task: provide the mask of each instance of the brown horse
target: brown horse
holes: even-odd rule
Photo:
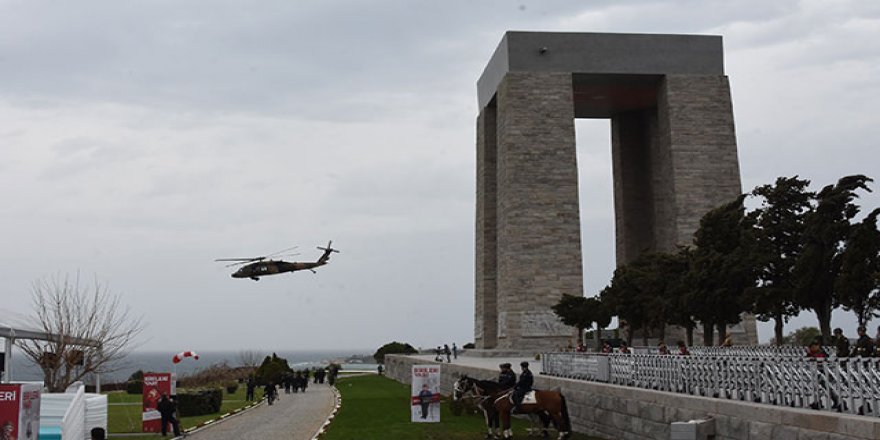
[[[469,394],[473,397],[478,408],[483,411],[487,425],[487,439],[500,438],[500,417],[494,405],[495,399],[504,394],[509,394],[510,388],[501,386],[498,382],[490,380],[482,380],[471,378],[463,374],[454,384],[453,400],[457,402]],[[535,413],[530,415],[533,425],[532,432],[541,431],[544,438],[548,437],[547,430],[551,421],[548,413]],[[542,428],[538,428],[537,422],[542,423]]]
[[[549,415],[559,433],[558,439],[565,439],[570,436],[571,425],[565,397],[558,391],[552,390],[534,390],[535,402],[531,403],[524,401],[517,407],[517,414],[526,414]],[[514,405],[511,399],[511,393],[506,393],[496,398],[494,402],[494,407],[501,419],[503,438],[507,439],[512,438],[511,421],[511,413]]]

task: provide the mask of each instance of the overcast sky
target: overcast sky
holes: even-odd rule
[[[29,315],[31,282],[40,278],[75,273],[104,283],[146,321],[142,350],[373,349],[393,339],[424,347],[473,341],[476,81],[506,30],[703,34],[723,35],[726,73],[730,76],[744,191],[784,175],[801,175],[819,188],[847,174],[862,173],[880,179],[877,102],[880,97],[880,2],[874,1],[347,1],[83,1],[0,0],[0,197],[5,201],[0,219],[0,309]],[[614,262],[609,123],[605,120],[578,120],[586,295],[595,295],[610,279]],[[304,272],[267,277],[258,282],[229,278],[232,270],[212,261],[216,258],[258,256],[298,244],[299,260],[314,260],[330,239],[342,251],[315,274]],[[854,336],[855,320],[839,311],[832,322]],[[866,211],[880,205],[875,192],[859,200]],[[809,312],[786,329],[816,324]],[[770,338],[773,324],[760,324],[761,340]]]

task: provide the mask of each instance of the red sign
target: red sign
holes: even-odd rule
[[[157,409],[158,403],[163,394],[171,396],[176,394],[176,381],[173,373],[144,373],[143,386],[143,403],[142,426],[142,432],[161,432],[161,417]]]
[[[41,386],[37,384],[0,384],[0,440],[28,440],[36,438],[39,430],[40,408],[40,398]]]

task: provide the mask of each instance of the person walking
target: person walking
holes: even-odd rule
[[[451,363],[451,351],[449,346],[447,345],[449,344],[444,344],[443,349],[443,353],[445,354],[447,361],[447,363]]]
[[[268,382],[264,388],[264,396],[267,400],[268,405],[272,406],[277,396],[276,393],[276,389],[274,383]]]
[[[457,359],[458,351],[456,344],[457,343],[453,343],[452,347],[453,357],[455,359]]]
[[[157,409],[160,414],[161,420],[161,433],[163,437],[167,435],[168,425],[171,424],[175,436],[180,436],[180,430],[179,423],[176,417],[177,406],[173,400],[169,399],[168,395],[163,393],[161,398],[157,405]]]
[[[250,377],[247,382],[246,387],[246,401],[253,401],[254,399],[254,393],[256,385],[253,377]]]

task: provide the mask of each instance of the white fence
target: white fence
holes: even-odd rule
[[[813,359],[804,357],[804,349],[765,347],[699,347],[692,349],[690,356],[645,354],[649,350],[637,350],[637,354],[557,353],[547,353],[542,356],[544,374],[575,379],[588,380],[664,391],[793,407],[800,407],[880,417],[880,358],[843,358]]]

